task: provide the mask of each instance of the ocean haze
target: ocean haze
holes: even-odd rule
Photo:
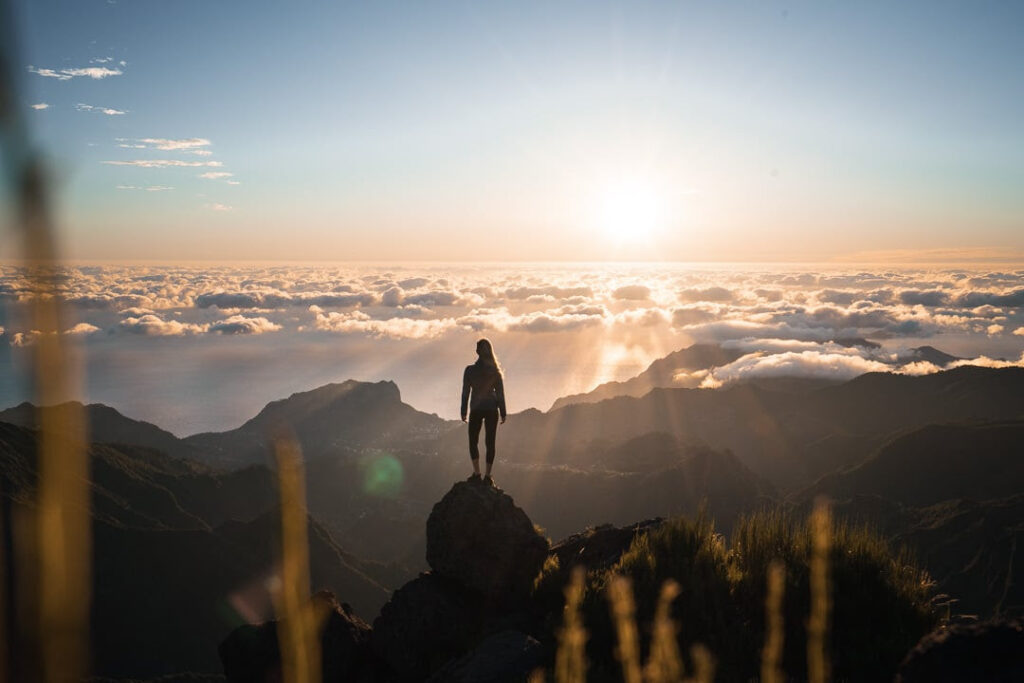
[[[66,298],[70,315],[64,332],[76,341],[84,373],[80,400],[104,403],[182,435],[235,428],[273,399],[345,379],[396,381],[406,403],[448,419],[456,418],[461,368],[473,361],[473,344],[481,335],[491,338],[506,369],[510,412],[549,408],[556,399],[640,375],[651,362],[696,343],[722,347],[727,353],[715,367],[693,367],[666,380],[670,386],[716,386],[763,377],[795,377],[845,380],[868,371],[890,370],[919,375],[939,368],[911,351],[929,345],[960,359],[956,363],[1018,364],[1024,351],[1024,270],[1005,266],[960,268],[879,266],[864,268],[748,265],[602,264],[191,265],[186,267],[139,265],[72,265],[49,287]],[[0,265],[0,405],[7,407],[29,399],[25,374],[35,335],[25,321],[29,282],[21,266]]]

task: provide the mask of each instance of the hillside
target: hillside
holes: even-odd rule
[[[89,428],[89,440],[98,443],[128,444],[150,448],[178,458],[202,459],[202,453],[190,444],[157,426],[150,423],[130,418],[111,407],[101,404],[84,404],[77,402],[68,402],[49,408],[57,410],[81,410]],[[14,407],[0,411],[0,421],[32,429],[39,429],[39,408],[28,402],[24,402]]]
[[[949,612],[987,616],[1024,613],[1024,564],[1018,561],[1018,541],[1024,531],[1024,493],[1004,498],[984,501],[950,500],[926,507],[910,507],[872,496],[858,496],[835,502],[835,514],[853,523],[870,525],[896,544],[906,545],[928,570],[936,583],[936,592],[954,599]],[[799,509],[809,510],[809,502]]]
[[[927,506],[951,499],[969,499],[981,501],[1014,495],[1024,491],[1024,420],[973,425],[955,424],[930,425],[899,437],[883,446],[874,456],[850,470],[825,476],[803,495],[825,494],[835,499],[844,499],[856,495],[878,496],[910,506]]]
[[[699,384],[699,380],[688,383],[681,381],[677,376],[681,373],[689,373],[727,364],[742,356],[743,352],[733,349],[725,349],[715,344],[696,344],[679,350],[652,362],[642,373],[628,380],[607,382],[586,393],[570,395],[558,398],[551,407],[552,411],[571,404],[584,403],[594,403],[619,396],[627,396],[640,397],[655,388],[695,386]]]
[[[755,680],[764,636],[765,578],[769,559],[784,557],[789,571],[784,607],[785,648],[780,652],[780,666],[798,680],[806,678],[809,540],[805,521],[755,514],[726,541],[706,517],[650,520],[620,528],[608,526],[586,530],[552,547],[523,509],[504,490],[480,483],[458,482],[434,504],[425,526],[425,554],[431,569],[396,590],[370,627],[334,606],[322,640],[324,680],[447,681],[518,681],[540,668],[549,680],[565,657],[586,658],[586,680],[618,680],[622,668],[614,652],[632,653],[624,634],[635,638],[636,657],[691,670],[699,668],[692,645],[707,648],[714,660],[716,681]],[[889,680],[904,655],[936,622],[929,605],[930,591],[919,568],[870,533],[838,529],[829,559],[834,589],[827,656],[838,680]],[[275,622],[236,630],[219,649],[229,681],[276,679],[280,671]],[[654,608],[666,580],[680,586],[675,599],[669,601],[659,629]],[[567,590],[579,561],[589,562],[572,590]],[[628,588],[615,580],[619,575],[631,579]],[[313,604],[332,603],[318,595]]]
[[[687,389],[655,389],[640,398],[620,397],[593,404],[577,404],[547,413],[528,411],[512,416],[501,438],[503,457],[520,463],[566,464],[568,455],[593,443],[618,443],[654,432],[668,432],[683,441],[731,451],[754,472],[784,489],[804,488],[822,475],[859,463],[898,433],[936,423],[1019,419],[1024,413],[1024,368],[995,369],[969,366],[924,376],[871,373],[837,385],[795,392],[757,384],[734,385],[715,390]],[[461,434],[454,432],[442,438],[443,450],[460,449]]]
[[[614,381],[601,384],[588,392],[559,397],[549,409],[554,410],[573,404],[592,403],[621,396],[641,397],[654,388],[695,388],[699,386],[704,376],[701,372],[729,364],[750,352],[715,344],[696,344],[673,352],[652,362],[643,372],[625,381]],[[958,358],[931,346],[921,346],[903,351],[897,359],[899,363],[919,361],[929,362],[941,368]],[[852,347],[879,348],[878,343],[858,338],[839,338],[831,341],[841,346]],[[798,377],[773,379],[801,380],[804,384],[817,386],[839,383],[834,380],[799,378]],[[746,380],[756,382],[765,380]]]
[[[94,673],[106,676],[152,677],[184,671],[217,672],[216,642],[245,619],[266,619],[271,614],[267,582],[275,573],[277,523],[273,477],[269,471],[255,467],[225,474],[193,462],[176,459],[146,448],[94,443],[89,448],[93,543],[93,601],[92,620]],[[319,522],[309,521],[311,568],[315,584],[346,595],[359,614],[374,615],[389,594],[379,581],[390,581],[387,567],[361,561],[341,549]],[[37,483],[37,432],[0,422],[0,494],[5,500],[4,526],[12,519],[27,520],[34,507]],[[33,537],[19,536],[23,545]]]
[[[772,507],[789,490],[803,511],[817,492],[837,499],[836,517],[868,522],[890,541],[910,547],[936,580],[938,590],[955,596],[955,610],[986,615],[1024,607],[1016,542],[1022,528],[1020,443],[1024,426],[1024,371],[967,367],[922,377],[875,374],[832,386],[802,382],[752,382],[716,390],[654,389],[641,398],[627,397],[512,415],[500,432],[496,480],[550,538],[568,537],[583,529],[708,511],[726,535],[758,510]],[[108,426],[95,432],[112,434],[117,423],[133,428],[147,444],[93,443],[89,449],[96,572],[94,621],[97,671],[106,675],[154,675],[184,670],[216,672],[211,643],[240,621],[267,617],[266,580],[273,574],[276,494],[273,468],[255,464],[228,470],[161,452],[150,445],[163,431],[94,405],[86,414]],[[268,436],[283,423],[302,444],[306,460],[314,588],[330,588],[370,620],[393,589],[426,570],[423,530],[435,502],[469,471],[464,429],[405,405],[393,383],[345,382],[275,401],[236,431],[190,437],[185,446],[211,463],[267,462]],[[31,509],[36,483],[36,432],[0,422],[0,488],[15,510]],[[31,410],[22,405],[12,415],[32,425]],[[116,649],[120,642],[132,646],[128,655]]]
[[[433,438],[455,425],[434,415],[423,413],[402,402],[398,388],[393,382],[370,383],[350,380],[340,384],[330,384],[269,403],[260,413],[236,429],[225,432],[196,434],[185,439],[186,443],[204,453],[204,457],[223,465],[232,467],[267,463],[272,454],[272,435],[284,428],[286,434],[294,436],[309,459],[344,449],[400,446]]]

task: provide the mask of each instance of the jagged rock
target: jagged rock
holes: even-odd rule
[[[495,487],[469,482],[459,482],[433,508],[427,522],[427,563],[439,574],[456,580],[492,601],[509,604],[528,596],[534,580],[540,571],[548,553],[548,541],[537,531],[524,511],[516,506],[512,498]]]
[[[369,648],[370,626],[353,613],[348,605],[340,605],[330,592],[320,592],[313,597],[314,606],[325,615],[322,630],[322,680],[326,683],[349,681],[372,680],[372,663]],[[244,625],[234,630],[220,645],[218,649],[228,683],[261,683],[279,678],[281,663],[278,639],[278,620],[256,625]]]
[[[954,683],[965,681],[976,683],[1008,683],[1024,680],[1024,619],[1006,620],[1000,619],[971,624],[954,626],[928,634],[910,651],[902,663],[896,679],[897,683]]]
[[[527,680],[532,670],[543,665],[543,649],[539,641],[518,631],[506,630],[487,637],[473,650],[457,660],[451,662],[436,673],[429,679],[428,683],[516,683]]]
[[[254,683],[268,680],[274,672],[280,672],[280,655],[277,637],[277,621],[271,621],[257,625],[245,624],[235,629],[219,644],[218,651],[228,683]]]
[[[479,634],[483,617],[478,601],[454,581],[433,573],[424,573],[395,592],[374,623],[371,641],[373,653],[401,680],[422,680],[450,660],[460,655],[470,648]]]
[[[654,518],[623,527],[615,527],[610,524],[601,525],[567,537],[553,546],[551,552],[558,557],[560,567],[564,569],[580,564],[589,570],[598,570],[610,568],[630,546],[634,538],[638,535],[652,531],[662,524],[663,518]]]

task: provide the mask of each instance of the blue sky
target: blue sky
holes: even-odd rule
[[[17,4],[22,47],[23,107],[37,142],[51,160],[68,256],[99,259],[556,260],[818,260],[879,257],[1019,258],[1024,252],[1024,40],[1024,5],[1017,3],[396,3],[25,0]],[[110,68],[121,74],[61,80],[28,70]],[[208,140],[205,157],[139,140],[191,140]],[[154,168],[103,163],[156,159],[221,165]]]

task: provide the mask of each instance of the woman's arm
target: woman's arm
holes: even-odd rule
[[[500,373],[499,373],[496,385],[496,392],[501,420],[504,422],[507,414],[506,407],[503,383],[503,379]]]
[[[461,396],[460,414],[463,421],[467,419],[468,404],[470,393],[470,384],[469,379],[470,371],[470,367],[467,367],[464,372]]]

